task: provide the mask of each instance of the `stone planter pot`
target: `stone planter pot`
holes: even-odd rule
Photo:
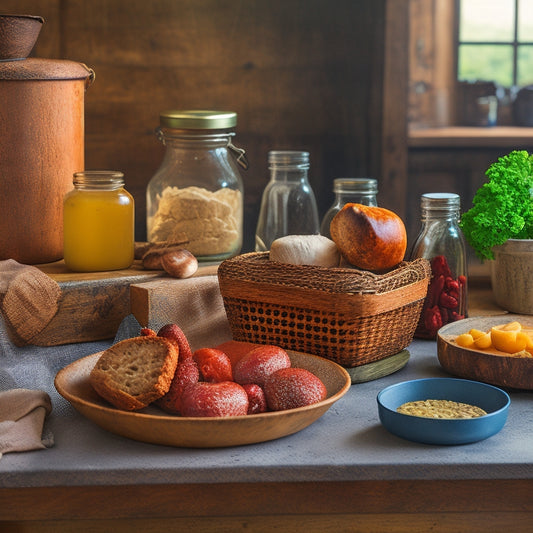
[[[533,240],[527,240],[510,239],[502,245],[494,248],[495,259],[491,266],[491,280],[494,296],[497,304],[510,312],[521,314],[533,314]]]

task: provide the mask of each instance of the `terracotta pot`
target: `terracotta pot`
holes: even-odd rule
[[[0,62],[0,165],[0,259],[12,258],[26,264],[48,263],[62,258],[63,249],[62,213],[63,197],[72,187],[73,172],[84,170],[84,96],[86,88],[94,79],[94,72],[83,64],[65,60],[28,58],[20,60],[4,60]],[[0,31],[0,49],[2,36]]]
[[[533,240],[526,239],[522,240],[510,239],[502,245],[494,248],[495,259],[492,263],[491,278],[492,287],[496,303],[501,307],[514,313],[523,314],[533,314]]]

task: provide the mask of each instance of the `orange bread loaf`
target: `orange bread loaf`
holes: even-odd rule
[[[403,259],[406,251],[407,243],[407,236],[404,224],[400,217],[388,209],[352,203],[348,203],[339,211],[331,221],[330,228],[331,237],[344,257],[349,263],[358,268],[371,271],[385,271],[397,266]]]

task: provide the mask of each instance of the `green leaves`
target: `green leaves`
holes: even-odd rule
[[[474,196],[472,209],[463,214],[460,225],[467,241],[472,247],[480,259],[494,259],[492,248],[503,243],[510,238],[519,239],[526,239],[533,238],[533,203],[532,199],[533,183],[533,156],[524,151],[513,151],[490,166],[486,173],[488,182],[481,186]]]

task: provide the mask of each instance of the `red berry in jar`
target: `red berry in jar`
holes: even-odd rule
[[[422,308],[415,336],[428,339],[435,339],[440,328],[449,323],[466,317],[467,276],[465,241],[459,226],[460,206],[459,195],[452,193],[428,193],[421,196],[421,213],[422,229],[413,247],[411,259],[423,257],[431,262],[431,276],[426,297]]]

